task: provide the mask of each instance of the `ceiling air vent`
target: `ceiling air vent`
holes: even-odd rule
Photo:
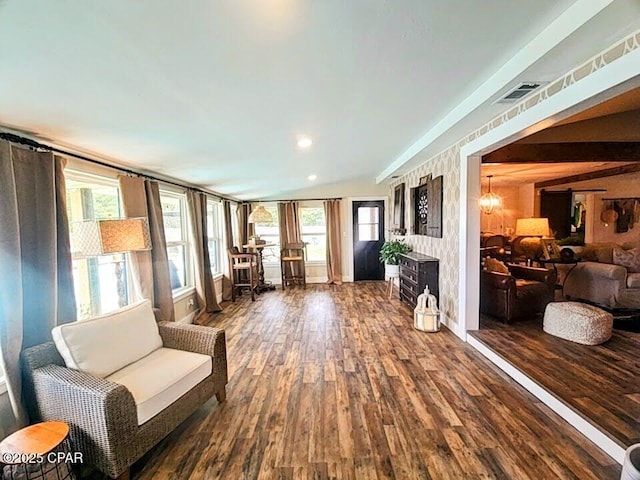
[[[514,103],[520,100],[528,95],[543,85],[544,82],[523,82],[511,90],[505,95],[494,102],[504,104]]]

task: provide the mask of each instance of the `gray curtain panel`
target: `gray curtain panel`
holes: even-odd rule
[[[279,232],[280,240],[280,247],[283,249],[286,243],[298,243],[302,241],[301,234],[301,230],[299,217],[298,202],[280,202],[278,206]],[[296,264],[289,264],[292,270],[292,274],[299,277],[302,273],[300,266]]]
[[[342,284],[342,244],[341,203],[339,199],[333,199],[324,201],[324,207],[326,223],[326,261],[328,284]]]
[[[15,429],[29,423],[23,401],[19,356],[22,349],[51,340],[51,330],[55,325],[76,321],[76,308],[73,284],[68,221],[66,209],[66,192],[63,171],[66,160],[49,152],[38,152],[11,145],[7,142],[0,142],[0,282],[0,361],[5,373],[9,398],[15,419]]]
[[[211,272],[207,232],[207,198],[204,193],[187,190],[187,201],[189,209],[190,223],[194,252],[195,282],[196,293],[200,310],[197,317],[203,314],[210,313],[220,312],[221,309],[217,302],[214,283]]]
[[[237,246],[242,253],[243,249],[243,245],[247,244],[250,237],[254,235],[254,225],[249,223],[248,222],[248,218],[252,210],[251,204],[239,204],[237,208],[238,222],[238,229],[240,240],[240,245]]]
[[[135,177],[119,176],[119,184],[125,217],[148,217],[152,247],[152,251],[131,252],[134,278],[136,282],[136,288],[139,298],[148,298],[159,311],[159,320],[175,321],[175,317],[164,228],[158,183],[141,177]]]
[[[223,203],[224,227],[224,237],[225,241],[224,248],[223,274],[224,272],[223,283],[223,300],[231,300],[231,288],[230,271],[227,253],[233,246],[233,234],[232,223],[231,204],[228,200],[224,200]]]

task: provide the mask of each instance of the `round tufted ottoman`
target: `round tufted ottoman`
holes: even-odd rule
[[[599,308],[586,304],[575,302],[552,302],[547,305],[544,314],[543,328],[545,332],[563,339],[586,345],[597,345],[605,342],[610,339],[612,333],[613,315]]]

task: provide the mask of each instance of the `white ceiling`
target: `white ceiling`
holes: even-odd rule
[[[640,26],[639,0],[545,0],[531,1],[411,0],[208,0],[136,2],[128,0],[0,0],[0,124],[40,140],[146,171],[150,171],[241,199],[280,197],[309,185],[308,174],[317,173],[314,195],[322,194],[322,187],[370,178],[371,183],[412,167],[424,155],[435,152],[508,107],[489,104],[500,93],[523,80],[551,80]],[[315,143],[307,153],[295,146],[296,135],[309,134]],[[514,57],[522,60],[509,76],[495,74]],[[469,111],[460,121],[447,115],[463,103]],[[417,142],[422,146],[419,156],[405,153]],[[536,51],[521,48],[538,38]],[[554,29],[543,30],[554,21]]]

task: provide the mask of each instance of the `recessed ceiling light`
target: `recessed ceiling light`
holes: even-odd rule
[[[313,142],[311,138],[307,136],[302,136],[298,138],[297,142],[297,146],[304,149],[309,148],[312,144]]]
[[[316,174],[312,174],[308,176],[308,180],[313,181],[317,179],[317,175]]]

